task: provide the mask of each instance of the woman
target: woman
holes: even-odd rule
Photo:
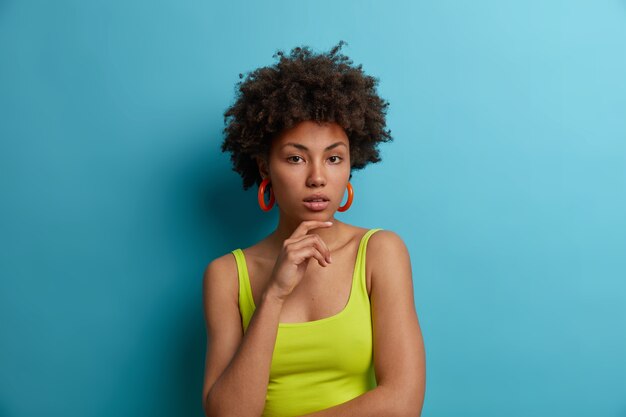
[[[207,416],[420,416],[425,390],[425,352],[414,304],[410,260],[404,241],[394,232],[353,226],[335,219],[335,212],[348,210],[354,197],[350,181],[352,170],[363,168],[367,163],[380,161],[377,144],[392,139],[385,127],[386,102],[374,91],[378,80],[364,74],[349,58],[339,53],[344,41],[325,54],[313,54],[309,48],[294,48],[288,56],[279,51],[277,64],[255,70],[240,83],[236,103],[225,112],[226,136],[221,150],[230,152],[235,171],[242,175],[244,189],[259,183],[259,206],[266,211],[276,205],[280,217],[275,231],[252,247],[236,250],[212,261],[205,270],[203,285],[204,310],[208,336],[202,405]],[[349,200],[341,204],[346,188]]]

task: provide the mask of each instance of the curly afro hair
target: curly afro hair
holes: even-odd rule
[[[255,157],[267,157],[273,137],[303,121],[335,122],[345,130],[350,142],[351,171],[361,169],[368,164],[381,161],[377,147],[379,143],[391,141],[390,130],[386,129],[386,114],[389,103],[382,99],[375,90],[379,80],[363,73],[362,65],[354,66],[351,59],[339,52],[345,41],[341,41],[327,53],[315,54],[306,46],[293,48],[288,56],[280,49],[272,56],[279,61],[272,66],[257,68],[236,85],[236,102],[224,112],[225,138],[221,147],[222,152],[230,152],[234,170],[242,176],[244,190],[262,181]],[[239,73],[240,80],[245,77]]]

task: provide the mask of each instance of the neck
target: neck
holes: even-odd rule
[[[329,218],[321,221],[330,221],[334,224],[329,227],[325,227],[309,230],[308,234],[314,233],[319,235],[332,252],[334,248],[336,248],[342,244],[341,239],[342,233],[344,229],[344,223],[341,222],[334,218],[334,215]],[[285,213],[280,212],[278,224],[275,231],[270,235],[274,246],[279,250],[283,242],[291,236],[297,227],[301,224],[303,220],[288,217]]]

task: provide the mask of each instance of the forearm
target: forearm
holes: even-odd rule
[[[308,414],[301,417],[397,417],[419,417],[421,413],[421,406],[417,409],[412,410],[398,398],[399,396],[395,393],[393,389],[380,385],[375,388],[351,400],[336,406],[320,411]]]
[[[228,366],[217,380],[209,392],[206,401],[206,410],[209,417],[218,416],[256,417],[261,416],[265,403],[272,357],[277,335],[279,318],[283,302],[270,291],[266,291],[263,295],[261,303],[253,315],[239,348]]]

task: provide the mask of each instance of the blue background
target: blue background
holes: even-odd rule
[[[381,146],[383,162],[354,173],[355,203],[337,218],[360,226],[389,228],[404,238],[412,257],[416,304],[427,350],[427,388],[423,416],[509,417],[524,416],[626,416],[626,0],[518,1],[222,1],[0,1],[0,416],[200,416],[205,340],[201,293],[202,273],[210,260],[235,248],[250,245],[273,229],[277,216],[259,211],[254,189],[245,192],[220,147],[224,111],[232,102],[239,73],[273,63],[274,51],[305,44],[324,52],[342,39],[349,43],[343,51],[380,80],[379,93],[390,102],[388,124],[395,141]]]

